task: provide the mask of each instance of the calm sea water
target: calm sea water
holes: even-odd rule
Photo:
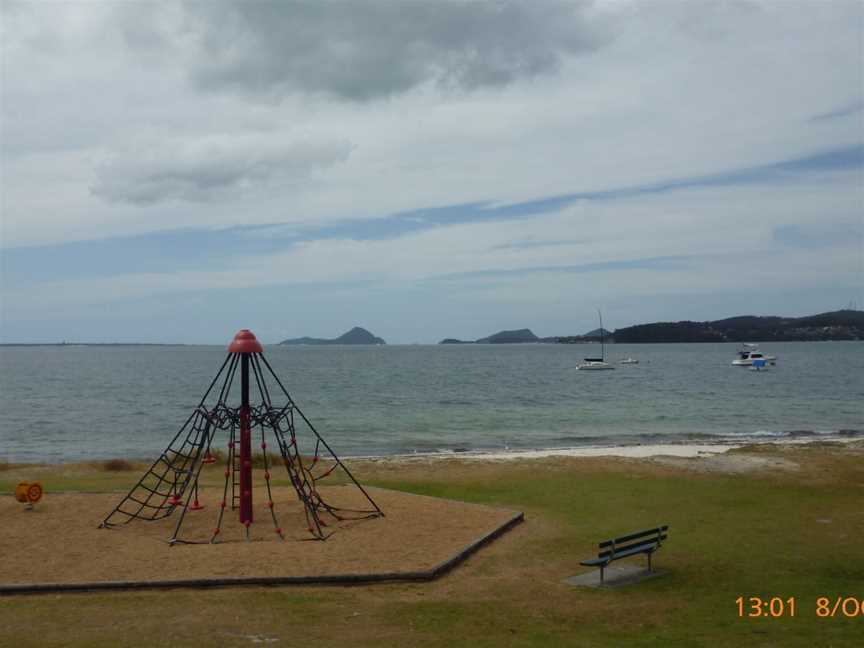
[[[731,366],[736,344],[610,345],[606,358],[638,357],[640,364],[603,372],[576,371],[578,360],[599,350],[594,345],[391,346],[381,347],[266,347],[265,355],[303,411],[337,452],[345,456],[421,452],[518,449],[776,436],[791,437],[831,433],[864,436],[864,342],[762,344],[763,351],[778,355],[778,364],[765,373]],[[163,449],[200,399],[225,357],[225,347],[63,347],[0,347],[0,461],[68,461],[93,458],[154,456]]]

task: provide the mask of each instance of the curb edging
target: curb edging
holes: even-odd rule
[[[364,574],[344,574],[301,576],[250,577],[139,581],[112,581],[51,583],[0,584],[0,596],[55,593],[89,592],[111,590],[149,590],[183,588],[212,588],[246,586],[315,585],[357,585],[387,582],[428,582],[445,575],[483,547],[524,521],[524,512],[517,512],[497,527],[429,570],[421,571],[368,573]]]

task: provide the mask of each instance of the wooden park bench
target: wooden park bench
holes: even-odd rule
[[[600,542],[598,557],[583,561],[579,564],[586,566],[600,566],[601,583],[604,583],[604,569],[613,561],[642,553],[648,554],[648,571],[653,571],[651,558],[653,553],[660,548],[662,543],[667,538],[668,524],[658,527],[641,531],[616,538]]]

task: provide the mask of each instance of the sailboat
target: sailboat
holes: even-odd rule
[[[605,351],[604,330],[602,320],[602,315],[598,308],[598,317],[600,321],[601,353],[601,358],[584,358],[583,362],[577,365],[577,370],[612,370],[616,368],[605,361]]]

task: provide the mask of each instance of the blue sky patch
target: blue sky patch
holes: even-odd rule
[[[34,247],[11,248],[3,251],[2,270],[7,284],[140,273],[167,273],[184,270],[209,270],[222,261],[226,263],[233,257],[269,254],[287,250],[298,243],[316,240],[380,240],[396,238],[435,228],[459,224],[496,222],[531,218],[559,211],[578,201],[609,201],[697,188],[800,181],[803,176],[864,169],[864,144],[850,146],[774,163],[714,174],[621,188],[558,195],[499,206],[491,202],[473,202],[400,212],[386,217],[351,220],[320,226],[289,224],[247,225],[221,229],[187,229],[156,232],[144,235]],[[795,238],[795,234],[781,231],[777,240],[786,243]],[[531,247],[543,244],[530,242],[508,244],[516,247]]]

